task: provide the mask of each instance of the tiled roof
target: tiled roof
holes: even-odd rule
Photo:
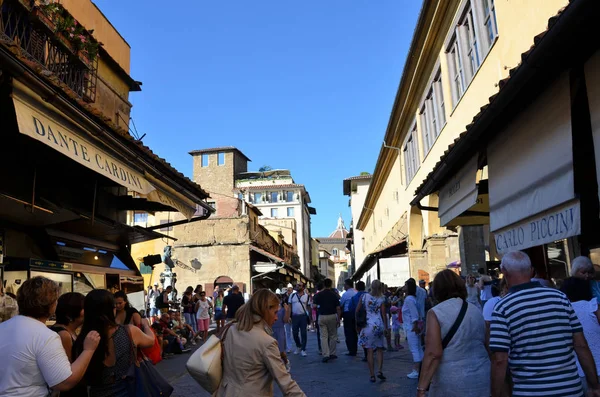
[[[265,190],[277,188],[305,188],[305,185],[301,184],[274,184],[272,185],[255,185],[247,186],[243,187],[243,189],[256,190]]]
[[[158,156],[148,147],[133,138],[127,130],[115,124],[113,120],[103,114],[102,112],[83,100],[68,86],[64,83],[53,73],[49,71],[36,62],[29,59],[27,54],[18,45],[11,41],[0,40],[0,48],[4,48],[20,61],[24,65],[29,68],[33,75],[55,88],[63,97],[74,105],[84,111],[87,116],[98,122],[103,129],[108,133],[114,136],[134,151],[144,158],[176,178],[197,197],[202,198],[209,197],[209,194],[198,185],[176,169],[164,159]]]
[[[218,147],[202,149],[193,150],[189,152],[190,155],[194,155],[206,153],[212,153],[226,151],[236,151],[249,161],[252,161],[242,152],[238,148],[231,146],[225,146],[221,147]]]
[[[364,180],[371,179],[372,177],[372,175],[370,174],[366,175],[363,175],[355,176],[344,179],[344,181],[360,180]]]
[[[498,111],[494,107],[496,101],[503,95],[505,90],[512,85],[515,75],[519,73],[530,56],[537,48],[549,31],[553,28],[564,13],[577,2],[582,3],[587,1],[591,4],[594,0],[569,0],[569,4],[558,11],[557,14],[549,18],[547,29],[534,37],[533,40],[534,44],[525,52],[521,56],[521,62],[515,67],[509,70],[509,76],[503,79],[498,82],[499,91],[490,97],[488,103],[481,107],[479,112],[473,118],[472,122],[466,126],[466,130],[459,134],[459,136],[450,144],[432,170],[423,181],[420,186],[416,189],[415,193],[416,197],[411,204],[415,205],[420,199],[421,191],[440,170],[440,168],[446,161],[448,157],[455,149],[458,143],[467,143],[463,141],[470,138],[470,133],[484,115],[488,112],[494,112]],[[429,191],[422,196],[433,193]]]

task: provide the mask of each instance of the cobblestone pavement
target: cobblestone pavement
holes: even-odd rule
[[[417,381],[406,378],[406,374],[411,370],[412,358],[405,344],[405,349],[398,352],[384,352],[384,373],[388,380],[373,384],[369,382],[369,374],[367,364],[361,361],[362,353],[359,353],[361,357],[345,357],[346,349],[343,337],[343,329],[339,328],[338,333],[340,340],[338,347],[338,359],[327,363],[322,363],[318,353],[316,333],[308,332],[307,357],[290,354],[290,358],[292,366],[291,375],[309,397],[319,396],[369,397],[382,396],[386,397],[397,396],[415,396]],[[158,364],[158,368],[167,378],[175,388],[174,397],[207,397],[211,395],[200,388],[188,374],[184,366],[190,354],[183,354],[166,360]],[[276,384],[275,386],[275,396],[282,396]]]

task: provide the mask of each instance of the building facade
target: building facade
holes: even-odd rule
[[[288,170],[270,170],[255,172],[244,172],[236,174],[235,188],[239,197],[257,207],[263,213],[259,222],[269,228],[276,228],[289,230],[284,233],[296,235],[296,240],[290,243],[297,247],[301,271],[310,278],[311,252],[311,231],[310,216],[316,214],[316,210],[309,205],[311,201],[310,196],[304,185],[296,183]],[[286,225],[281,220],[294,220]],[[295,230],[287,229],[295,226]]]
[[[343,288],[344,280],[348,278],[348,266],[351,259],[350,250],[347,248],[348,244],[348,235],[349,233],[345,226],[341,213],[338,220],[336,229],[327,237],[317,237],[316,239],[319,244],[319,252],[327,252],[334,268],[333,278],[331,278],[334,283],[334,287],[342,290]]]
[[[204,201],[208,194],[129,134],[130,107],[129,92],[140,91],[140,84],[130,76],[130,46],[93,2],[87,0],[67,0],[59,2],[0,1],[0,140],[0,174],[3,181],[0,196],[0,233],[2,240],[0,275],[14,294],[24,280],[41,274],[57,281],[64,292],[86,293],[95,288],[119,288],[131,293],[144,288],[140,273],[130,252],[132,244],[169,237],[151,228],[128,226],[128,212],[177,212],[188,218],[197,211],[206,217],[208,206]],[[74,29],[77,35],[68,35]]]
[[[357,268],[364,264],[361,278],[375,265],[375,261],[365,262],[369,258],[381,257],[382,252],[405,243],[411,277],[428,279],[452,262],[461,262],[463,274],[491,264],[498,256],[494,246],[489,244],[489,197],[484,183],[478,184],[478,190],[470,193],[477,203],[470,206],[468,212],[456,218],[457,204],[440,198],[445,194],[451,197],[459,186],[449,187],[447,191],[437,191],[414,201],[416,189],[430,180],[430,175],[439,160],[461,135],[479,112],[499,90],[498,82],[509,76],[509,70],[521,62],[522,53],[531,47],[534,36],[546,29],[548,19],[570,2],[563,0],[539,0],[524,2],[499,2],[491,0],[457,0],[449,1],[429,0],[424,2],[393,106],[389,123],[366,197],[354,227],[363,232],[364,250],[368,255]],[[478,168],[476,182],[487,179],[487,169]]]

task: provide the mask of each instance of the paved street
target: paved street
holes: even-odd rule
[[[308,357],[305,358],[291,354],[292,375],[308,396],[316,396],[335,395],[347,397],[384,396],[413,396],[415,392],[417,381],[407,379],[406,374],[410,372],[411,356],[407,348],[398,352],[386,352],[384,358],[384,373],[388,379],[384,382],[370,383],[367,364],[362,362],[360,357],[347,357],[342,328],[338,332],[341,342],[338,346],[338,360],[325,364],[321,362],[321,358],[318,354],[316,333],[309,332]],[[195,396],[204,397],[210,394],[201,389],[187,373],[184,366],[190,354],[171,358],[158,364],[158,368],[168,379],[175,388],[174,397]],[[275,396],[282,395],[275,385]]]

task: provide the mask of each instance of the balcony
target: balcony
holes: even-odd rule
[[[98,61],[97,50],[100,45],[85,28],[79,24],[60,4],[46,1],[38,4],[32,0],[0,0],[0,45],[10,48],[15,55],[25,58],[25,63],[32,62],[35,69],[49,79],[56,78],[70,88],[75,94],[88,103],[95,102],[96,92]]]

